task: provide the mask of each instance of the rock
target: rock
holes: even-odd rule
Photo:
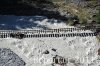
[[[25,36],[25,35],[21,33],[17,33],[17,34],[12,33],[11,32],[10,37],[15,38],[23,39]]]
[[[25,66],[26,64],[21,58],[12,51],[9,49],[4,48],[0,48],[0,66]]]
[[[43,53],[45,54],[49,54],[49,51],[47,50],[44,52]]]
[[[98,55],[100,55],[100,48],[98,51]]]
[[[56,51],[56,49],[52,48],[53,51]]]

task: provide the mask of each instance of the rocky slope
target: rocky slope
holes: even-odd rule
[[[56,5],[53,1],[49,0],[34,0],[36,1],[32,0],[1,0],[0,5],[0,14],[3,15],[10,15],[25,16],[35,16],[37,15],[42,16],[46,16],[51,19],[52,18],[65,21],[68,21],[73,24],[73,22],[77,22],[75,21],[80,22],[86,24],[88,24],[86,23],[90,21],[87,20],[90,20],[91,22],[92,17],[91,19],[91,12],[92,14],[92,15],[98,11],[100,6],[99,0],[94,1],[96,0],[89,1],[91,0],[63,0],[64,2],[62,5],[61,3]],[[57,0],[56,0],[56,2],[60,2]],[[73,2],[74,4],[74,5],[72,4]]]

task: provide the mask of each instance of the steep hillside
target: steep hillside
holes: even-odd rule
[[[0,5],[0,14],[3,15],[10,15],[25,16],[36,16],[34,15],[46,16],[51,19],[52,18],[60,20],[62,20],[68,23],[69,21],[69,25],[82,24],[89,24],[87,23],[92,24],[97,23],[97,25],[100,21],[96,19],[98,19],[99,18],[94,16],[100,16],[98,15],[97,15],[100,9],[100,4],[99,0],[61,0],[63,1],[59,0],[1,0]]]
[[[77,16],[79,20],[79,23],[82,24],[89,24],[87,23],[91,24],[95,24],[93,23],[98,24],[98,20],[97,19],[99,18],[95,16],[99,16],[100,14],[98,13],[100,10],[100,4],[99,0],[65,0],[62,2],[57,2],[57,1],[53,3],[57,6],[57,7],[59,10],[60,11],[65,12],[69,13],[68,12],[72,14],[73,15]],[[71,20],[69,20],[72,25],[73,25],[73,21]],[[93,18],[97,18],[96,20]],[[100,20],[99,21],[100,23]]]

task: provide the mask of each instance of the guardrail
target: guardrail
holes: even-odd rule
[[[94,33],[69,33],[67,34],[4,34],[0,35],[0,38],[8,38],[6,37],[13,38],[21,38],[19,39],[24,38],[35,38],[48,37],[73,37],[77,36],[81,37],[92,36],[96,36],[98,34]]]
[[[86,29],[72,28],[59,28],[61,29],[56,29],[42,30],[0,30],[0,38],[8,38],[6,37],[15,38],[20,38],[18,39],[27,38],[35,38],[48,37],[73,37],[78,36],[82,37],[91,36],[96,36],[97,34],[95,29]],[[85,31],[86,30],[92,30],[95,32],[86,33],[88,32],[81,33],[77,33],[80,31]],[[74,32],[75,30],[76,32]]]
[[[54,29],[42,30],[0,30],[0,33],[19,33],[17,32],[22,33],[26,33],[24,34],[29,33],[33,33],[31,34],[38,33],[56,33],[54,32],[58,33],[63,32],[68,32],[79,31],[83,31],[90,30],[95,32],[96,30],[96,28],[61,28],[59,29]]]

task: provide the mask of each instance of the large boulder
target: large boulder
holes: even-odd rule
[[[4,48],[0,48],[0,66],[25,66],[26,64],[21,58],[12,51],[9,49]]]

